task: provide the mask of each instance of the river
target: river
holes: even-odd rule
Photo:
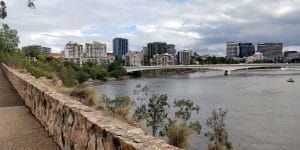
[[[145,77],[119,81],[112,81],[99,85],[95,85],[98,94],[104,93],[111,98],[118,95],[128,95],[134,98],[133,91],[137,84],[147,85],[151,89],[162,94],[168,94],[170,102],[174,99],[187,98],[193,100],[196,104],[200,106],[200,113],[199,117],[203,126],[201,134],[192,138],[189,148],[193,150],[200,149],[207,149],[207,141],[203,134],[208,130],[205,124],[207,119],[213,110],[219,108],[228,109],[228,114],[226,122],[228,132],[235,149],[260,150],[296,150],[300,149],[300,70],[293,69],[289,71],[285,71],[280,69],[266,69],[262,70],[244,70],[231,72],[231,75],[227,77],[223,75],[224,71],[216,71],[200,72],[162,77]],[[290,83],[286,81],[292,73],[296,83]]]

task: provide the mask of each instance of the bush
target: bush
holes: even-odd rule
[[[88,73],[84,71],[80,71],[78,74],[78,78],[77,76],[79,83],[82,83],[86,81],[91,77],[89,73],[88,75]]]
[[[78,84],[78,81],[76,79],[76,73],[72,68],[62,67],[62,68],[58,73],[58,77],[61,79],[65,86],[70,87],[72,87]]]
[[[195,133],[200,134],[201,130],[201,126],[200,121],[195,121],[191,122],[191,117],[194,113],[196,115],[199,113],[200,107],[194,104],[191,100],[185,99],[182,99],[178,100],[174,100],[174,104],[175,112],[175,118],[168,118],[168,124],[166,124],[165,129],[160,132],[161,135],[167,135],[169,142],[169,144],[182,148],[187,148],[185,147],[189,144],[190,136]]]
[[[116,70],[114,70],[110,73],[111,75],[112,76],[116,78],[120,78],[122,76],[126,75],[127,73],[126,69],[122,66],[119,66],[114,69]]]
[[[174,146],[181,148],[185,148],[189,143],[189,138],[191,134],[189,127],[184,124],[179,125],[175,123],[173,123],[169,125],[166,134],[168,138],[168,143]]]
[[[128,114],[132,103],[130,98],[127,96],[118,96],[114,99],[111,99],[104,95],[103,98],[103,103],[105,103],[106,107],[110,110],[114,112],[114,113],[123,117],[127,116]]]
[[[212,115],[212,116],[207,119],[207,126],[213,130],[210,132],[205,133],[205,137],[207,137],[211,143],[210,146],[211,149],[218,149],[221,147],[223,147],[229,150],[234,148],[233,147],[232,144],[229,140],[229,136],[227,131],[225,122],[226,116],[228,111],[226,109],[225,111],[220,108],[219,110],[213,110]]]
[[[34,65],[30,63],[26,63],[25,66],[25,68],[31,75],[36,77],[37,78],[41,77],[43,74],[44,70],[42,70],[42,69],[37,67]]]
[[[153,94],[151,98],[150,96],[148,103],[147,104],[143,104],[136,109],[133,117],[138,121],[144,120],[146,122],[146,126],[149,127],[151,127],[153,137],[157,135],[157,131],[161,129],[160,128],[164,126],[167,119],[169,106],[168,100],[168,96],[166,94],[164,95],[158,95]]]
[[[111,63],[108,67],[108,70],[111,76],[115,77],[116,78],[120,78],[122,76],[126,75],[127,73],[126,69],[119,63],[117,62],[113,62],[115,63]]]
[[[81,87],[77,88],[71,92],[71,96],[74,96],[80,98],[82,102],[86,105],[91,106],[98,106],[100,105],[100,101],[94,89],[93,88],[88,86],[89,87]]]

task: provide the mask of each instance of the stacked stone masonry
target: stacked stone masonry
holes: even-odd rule
[[[145,150],[156,150],[179,149],[168,144],[165,141],[158,139],[146,134],[142,129],[134,127],[126,123],[112,117],[99,110],[83,105],[83,104],[55,91],[41,83],[33,77],[27,74],[20,73],[7,67],[6,65],[2,64],[2,68],[6,75],[9,79],[13,86],[25,102],[27,106],[35,117],[36,117],[49,133],[53,140],[58,144],[61,149],[70,150],[134,150],[138,149]]]

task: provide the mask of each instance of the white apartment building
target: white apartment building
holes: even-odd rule
[[[150,62],[152,66],[164,66],[175,65],[175,60],[176,60],[174,55],[166,53],[164,54],[154,54],[152,59],[150,59]]]
[[[136,51],[131,51],[127,53],[125,57],[125,64],[128,66],[141,66],[142,64],[142,59],[143,55],[142,52]]]
[[[94,42],[92,43],[86,43],[85,46],[85,57],[88,58],[106,58],[107,56],[107,51],[106,44],[103,44],[99,42]]]
[[[106,44],[104,44],[99,42],[87,43],[86,42],[85,47],[83,51],[83,45],[78,44],[76,43],[70,42],[66,44],[64,51],[64,56],[65,60],[69,60],[81,65],[81,64],[86,62],[103,63],[108,63],[107,54]]]
[[[187,50],[182,50],[184,51],[179,51],[177,54],[177,64],[180,65],[190,65],[191,52]]]
[[[95,41],[92,43],[86,43],[85,46],[84,56],[83,61],[86,62],[102,63],[107,63],[107,53],[106,44],[104,44],[99,42],[95,42]]]
[[[76,43],[70,42],[65,45],[64,54],[64,59],[67,60],[73,61],[73,62],[81,65],[82,63],[82,58],[84,54],[83,51],[83,45]]]

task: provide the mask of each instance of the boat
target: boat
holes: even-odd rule
[[[294,82],[294,79],[292,78],[290,78],[286,81],[289,82]]]
[[[288,67],[280,67],[282,68],[280,69],[284,71],[288,69]]]

